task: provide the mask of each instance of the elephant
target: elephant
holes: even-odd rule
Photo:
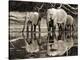
[[[74,30],[73,24],[74,26],[74,20],[72,16],[71,15],[67,15],[67,17],[65,29],[66,31],[70,31]]]
[[[51,18],[52,18],[54,22],[54,26],[55,25],[58,23],[66,23],[67,14],[65,10],[61,9],[60,9],[51,8],[47,10],[47,19],[49,23],[50,19]]]
[[[60,9],[59,7],[59,9],[51,8],[47,10],[47,19],[48,23],[47,21],[48,25],[48,29],[50,29],[52,28],[52,32],[53,30],[56,31],[64,31],[65,29],[66,22],[67,16],[67,14],[65,10],[64,9]],[[57,38],[59,34],[58,32],[55,32],[56,36]],[[53,19],[53,22],[54,23],[50,23],[50,19],[52,22]],[[50,26],[50,24],[52,24],[54,26]],[[53,33],[52,37],[54,35]],[[47,30],[49,31],[51,30]],[[50,34],[49,33],[49,35],[50,35]],[[52,19],[52,20],[51,20],[51,19]]]

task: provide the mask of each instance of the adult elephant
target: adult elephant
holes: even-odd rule
[[[65,25],[66,22],[67,14],[65,10],[61,9],[59,9],[51,8],[47,10],[47,19],[49,22],[51,17],[52,18],[54,22],[54,25],[57,25],[57,23],[64,23]]]
[[[47,19],[48,23],[47,21],[48,25],[48,29],[49,29],[51,28],[49,27],[53,27],[56,28],[52,30],[58,31],[57,30],[61,31],[65,29],[66,22],[67,16],[67,14],[65,10],[61,9],[60,9],[51,8],[47,10]],[[52,18],[53,22],[54,23],[49,23],[49,22]],[[56,34],[57,37],[59,35],[57,31]],[[52,25],[54,26],[51,26]],[[48,31],[49,31],[50,30],[48,30]]]
[[[70,31],[74,30],[73,24],[74,26],[74,20],[72,16],[71,15],[67,15],[67,17],[65,29],[66,31]]]

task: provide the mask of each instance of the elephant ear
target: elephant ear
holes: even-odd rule
[[[65,10],[61,9],[57,9],[57,21],[61,23],[64,22],[66,22],[67,14]]]

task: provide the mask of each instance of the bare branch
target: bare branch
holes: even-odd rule
[[[51,3],[50,3],[53,8],[55,7],[55,3],[54,5]]]
[[[61,5],[57,8],[61,8],[62,6],[62,4],[59,4]]]
[[[68,11],[69,11],[73,14],[77,15],[79,13],[75,12],[75,13],[71,11],[71,10],[67,8],[63,5],[63,8],[67,10]]]
[[[44,2],[39,9],[39,7],[36,8],[38,8],[38,12],[41,10],[44,5]]]
[[[72,9],[77,10],[79,8],[75,8],[71,6],[68,4],[66,5]]]

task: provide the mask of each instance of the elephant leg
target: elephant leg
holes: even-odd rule
[[[63,25],[61,23],[59,28],[61,32],[62,30],[63,32]]]
[[[41,36],[41,33],[40,24],[38,25],[39,31],[39,40]]]
[[[65,27],[65,31],[68,31],[68,25],[66,23]]]
[[[27,24],[27,32],[26,30],[27,34],[27,40],[29,37],[29,26]]]
[[[29,33],[29,27],[30,27],[27,23],[27,39],[26,40],[28,44],[30,44],[29,35],[30,31]]]
[[[70,31],[72,31],[72,25],[70,25]]]
[[[64,29],[64,25],[62,23],[58,23],[59,31],[63,31]]]
[[[58,41],[59,40],[61,40],[61,33],[60,35],[61,31],[59,31]]]
[[[73,32],[73,25],[70,25],[70,35],[72,38]]]
[[[58,41],[59,40],[64,40],[64,31],[59,31]]]
[[[71,27],[71,31],[74,31],[74,25],[72,23]]]
[[[52,30],[52,36],[54,40],[55,34],[55,27],[53,25]]]
[[[31,45],[32,40],[32,22],[30,21],[28,21],[27,26],[27,39],[26,39],[29,45],[30,43]],[[30,26],[31,28],[31,29],[29,28]],[[28,30],[30,29],[30,31]],[[29,39],[29,37],[30,37],[30,38]]]
[[[51,31],[50,33],[51,30],[51,27],[49,25],[48,30],[48,36],[50,40]]]
[[[59,32],[60,30],[60,25],[61,24],[57,23],[58,27]]]
[[[33,38],[33,27],[31,23],[31,41]]]
[[[31,23],[31,28],[30,37],[31,35],[30,43],[32,43],[33,35],[33,27]]]
[[[63,23],[63,31],[65,31],[65,23]]]
[[[39,33],[38,44],[41,45],[41,33],[40,22],[38,25]]]
[[[51,27],[49,25],[48,28],[49,33],[50,33]]]
[[[64,29],[64,26],[61,22],[61,31],[65,30]]]
[[[48,26],[48,38],[50,41],[50,37],[51,31],[50,33],[51,29],[50,21],[47,23],[49,23]]]
[[[36,40],[36,25],[34,25],[34,40]]]

